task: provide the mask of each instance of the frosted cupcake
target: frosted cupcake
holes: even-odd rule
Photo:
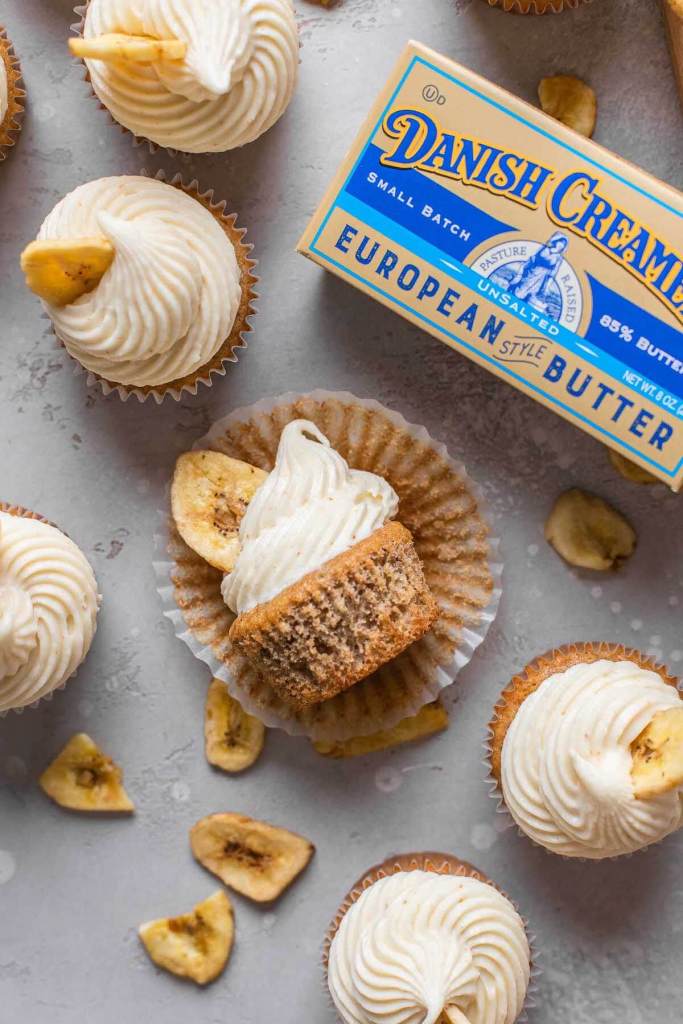
[[[297,27],[291,0],[91,0],[86,6],[81,39],[70,40],[72,53],[84,58],[94,93],[115,120],[133,134],[170,149],[193,153],[225,152],[255,140],[282,116],[292,97],[298,74],[299,48]]]
[[[63,686],[85,659],[93,639],[99,602],[96,581],[91,566],[79,548],[57,528],[26,510],[0,503],[0,713],[31,705]]]
[[[393,858],[370,872],[351,890],[328,935],[327,974],[330,993],[343,1024],[374,1024],[388,1020],[396,1024],[514,1024],[522,1012],[530,980],[530,949],[523,922],[512,902],[472,866],[447,855],[425,854]]]
[[[399,499],[389,484],[377,474],[351,469],[313,422],[296,419],[283,429],[274,468],[250,501],[239,528],[239,552],[233,569],[221,586],[224,600],[237,617],[230,630],[230,642],[289,703],[298,708],[329,699],[356,684],[424,635],[438,616],[438,608],[428,588],[410,532],[395,520]]]
[[[17,135],[21,128],[21,123],[23,116],[23,101],[25,93],[22,87],[21,74],[19,63],[4,28],[0,25],[0,162],[6,158],[8,149],[15,144]]]
[[[141,399],[152,393],[158,401],[170,391],[176,398],[183,389],[195,391],[199,382],[210,383],[211,373],[224,373],[226,360],[234,360],[234,350],[242,346],[253,293],[252,261],[232,218],[198,190],[140,176],[117,176],[85,183],[62,199],[44,221],[37,238],[21,255],[29,287],[42,298],[57,336],[72,357],[102,383],[105,392],[116,388],[124,399],[132,391]]]
[[[681,718],[683,706],[674,678],[638,652],[610,644],[574,644],[551,652],[528,665],[501,694],[491,726],[491,768],[506,807],[523,833],[552,853],[595,860],[633,853],[662,839],[683,825],[683,776],[656,785],[642,784],[643,750],[651,772],[657,766],[659,740],[648,740],[653,726]],[[683,762],[683,738],[677,745]],[[669,752],[676,754],[676,743],[672,740]]]

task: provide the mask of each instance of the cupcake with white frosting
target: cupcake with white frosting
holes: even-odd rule
[[[222,153],[254,141],[277,122],[290,103],[298,76],[299,52],[298,30],[291,0],[89,0],[84,10],[79,38],[70,40],[71,52],[84,59],[93,93],[115,121],[135,136],[170,149],[191,153]]]
[[[491,726],[490,761],[499,796],[520,830],[537,844],[565,857],[597,860],[631,854],[659,841],[683,826],[683,786],[662,787],[655,795],[639,792],[634,773],[636,745],[642,735],[662,713],[683,708],[676,680],[641,652],[606,643],[579,643],[560,648],[535,660],[513,679],[498,701]]]
[[[116,389],[123,398],[134,392],[141,400],[152,394],[158,402],[169,392],[177,399],[183,390],[196,391],[198,383],[210,384],[212,373],[225,374],[226,362],[235,361],[235,350],[243,346],[254,293],[253,261],[232,216],[225,216],[224,204],[215,205],[210,194],[200,194],[195,183],[187,189],[177,178],[172,184],[142,176],[115,176],[96,180],[80,186],[61,200],[44,221],[35,242],[26,248],[21,259],[29,287],[42,299],[57,336],[67,351],[107,392]]]
[[[524,924],[512,902],[472,866],[446,854],[420,854],[398,856],[371,870],[354,886],[335,918],[327,938],[325,957],[329,992],[343,1024],[469,1024],[514,1024],[522,1013],[529,985],[531,952]]]
[[[41,517],[23,508],[0,503],[0,714],[32,705],[65,685],[87,656],[95,633],[99,599],[94,573],[86,557],[68,537]]]
[[[22,86],[21,70],[17,56],[4,28],[0,25],[0,161],[5,159],[10,148],[15,144],[17,136],[20,131],[24,112],[23,103],[25,92]]]

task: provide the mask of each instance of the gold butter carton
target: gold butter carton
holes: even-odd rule
[[[409,43],[298,246],[299,251],[334,272],[666,481],[675,491],[683,488],[683,195],[463,67],[418,44]]]

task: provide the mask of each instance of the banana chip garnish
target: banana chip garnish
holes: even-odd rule
[[[656,477],[644,468],[628,459],[620,453],[610,448],[607,448],[610,461],[619,474],[626,479],[631,482],[643,485],[655,484],[661,482]]]
[[[388,749],[399,745],[424,739],[446,729],[449,723],[448,713],[438,700],[426,705],[414,716],[403,719],[393,728],[364,736],[350,738],[346,741],[326,743],[319,741],[313,742],[314,749],[323,756],[334,758],[350,758]]]
[[[634,795],[639,799],[649,799],[683,786],[683,706],[659,712],[631,745],[632,765],[631,773]]]
[[[139,929],[139,936],[153,962],[162,968],[178,976],[189,979],[202,986],[214,980],[225,968],[232,948],[234,937],[234,919],[231,903],[226,893],[221,890],[196,906],[192,912],[177,917],[160,919],[142,925]]]
[[[178,39],[160,39],[144,36],[129,35],[122,33],[111,33],[89,38],[70,38],[68,43],[71,54],[76,57],[106,61],[130,61],[142,63],[151,63],[183,60],[187,51],[187,43]]]
[[[81,733],[73,736],[58,756],[41,775],[39,783],[44,792],[59,805],[72,810],[90,812],[133,812],[134,806],[122,785],[122,772],[112,759],[104,754],[88,735]]]
[[[601,498],[576,488],[563,493],[557,500],[546,522],[545,529],[545,538],[568,563],[577,567],[602,571],[613,569],[632,554],[636,545],[636,534],[624,516]]]
[[[597,100],[594,90],[579,78],[567,75],[557,75],[544,78],[538,84],[538,94],[542,109],[550,115],[586,137],[591,137],[595,128],[597,113]]]
[[[205,708],[205,750],[207,759],[211,764],[227,772],[240,772],[251,766],[259,757],[263,749],[265,736],[265,727],[258,719],[245,712],[238,701],[231,696],[226,685],[222,680],[214,678],[209,686]]]
[[[210,450],[186,452],[177,459],[171,493],[172,515],[179,533],[187,545],[214,567],[227,573],[232,570],[239,551],[238,531],[240,522],[249,502],[267,475],[264,471],[247,463]]]
[[[308,864],[315,850],[313,844],[303,837],[278,827],[235,813],[218,813],[201,819],[190,831],[191,850],[198,862],[221,879],[226,886],[257,902],[268,902],[278,898]]]
[[[47,303],[59,307],[70,304],[96,287],[113,262],[115,251],[110,242],[103,238],[83,238],[78,239],[34,241],[25,248],[20,259],[21,268],[25,275],[28,288]]]

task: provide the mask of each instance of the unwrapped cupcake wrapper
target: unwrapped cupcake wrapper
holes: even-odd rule
[[[417,712],[449,685],[483,640],[497,610],[501,591],[501,565],[497,562],[498,542],[493,536],[483,496],[460,463],[450,457],[445,447],[432,439],[424,428],[415,426],[373,400],[361,400],[349,394],[315,391],[308,395],[288,394],[235,412],[217,422],[194,447],[215,449],[268,470],[273,466],[281,432],[287,423],[298,418],[313,420],[351,466],[381,475],[393,486],[400,498],[398,519],[411,530],[431,590],[442,615],[429,633],[398,657],[342,694],[301,711],[288,706],[231,646],[227,635],[234,617],[223,601],[220,590],[222,575],[183,543],[167,510],[162,515],[162,527],[156,543],[161,561],[155,563],[160,596],[178,637],[226,683],[231,694],[252,714],[268,725],[320,741],[339,741],[389,728]]]
[[[591,662],[602,659],[617,661],[630,661],[644,669],[658,673],[666,683],[680,689],[680,681],[670,674],[666,668],[636,649],[621,644],[599,641],[588,641],[563,645],[535,658],[513,677],[503,691],[496,705],[496,709],[504,704],[506,694],[520,686],[532,692],[547,678],[580,662]],[[551,857],[573,862],[596,862],[590,858],[571,857],[551,851],[537,843],[520,828],[510,813],[503,798],[502,787],[493,768],[493,750],[494,734],[493,727],[498,718],[497,711],[488,727],[484,748],[484,766],[487,771],[487,781],[490,797],[496,802],[496,811],[504,817],[506,828],[515,830],[520,837],[538,847]],[[632,853],[604,859],[609,860],[620,860],[645,852],[659,843],[654,843]]]
[[[485,0],[492,7],[498,7],[509,13],[538,15],[551,14],[558,14],[567,9],[576,9],[591,0]]]
[[[61,528],[42,515],[19,505],[0,501],[0,511],[18,517],[40,521],[61,531]],[[60,686],[54,688],[30,704],[26,704],[20,707],[0,710],[0,720],[11,714],[21,714],[28,709],[36,707],[40,704],[51,700],[55,693],[65,688],[67,684],[77,674],[75,673],[62,682]]]
[[[20,63],[4,27],[0,26],[0,59],[4,62],[7,74],[8,88],[8,109],[0,129],[0,162],[6,159],[9,151],[15,144],[22,125],[24,113],[23,101],[27,95],[24,89]]]
[[[237,214],[225,214],[226,201],[215,202],[213,190],[201,190],[196,178],[188,185],[184,183],[180,174],[176,174],[169,184],[180,189],[200,202],[218,221],[233,245],[240,272],[241,298],[235,319],[229,335],[209,361],[185,377],[159,385],[139,386],[119,384],[108,380],[82,366],[75,358],[70,356],[76,375],[86,375],[88,386],[98,386],[105,396],[115,391],[124,402],[134,395],[141,403],[151,397],[159,404],[169,395],[177,402],[184,393],[196,394],[200,383],[211,388],[213,376],[226,374],[228,364],[237,362],[238,351],[247,347],[247,336],[252,329],[248,319],[256,313],[255,301],[259,297],[256,290],[259,280],[254,271],[257,262],[249,256],[253,247],[243,241],[247,229],[237,227]],[[155,180],[166,181],[166,174],[162,171],[157,171]],[[148,176],[148,172],[142,170],[140,174]]]
[[[333,1005],[327,984],[327,972],[330,948],[343,918],[351,907],[369,887],[379,880],[401,872],[418,870],[460,877],[471,877],[493,887],[510,901],[522,920],[530,947],[530,979],[522,1012],[517,1019],[517,1024],[523,1024],[527,1019],[528,1011],[537,1004],[538,982],[541,972],[539,967],[535,936],[530,933],[528,921],[521,913],[519,907],[499,886],[473,865],[452,855],[433,852],[401,854],[392,856],[367,871],[348,892],[337,911],[327,931],[323,945],[322,958],[325,989],[329,1002]]]

